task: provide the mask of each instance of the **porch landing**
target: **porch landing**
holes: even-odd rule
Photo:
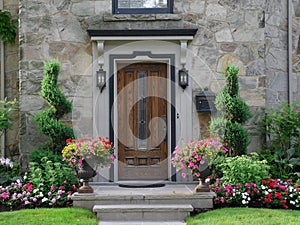
[[[191,204],[194,209],[209,209],[213,207],[213,203],[212,200],[215,195],[213,192],[198,192],[196,193],[193,191],[197,184],[166,184],[165,186],[161,187],[137,188],[119,187],[118,184],[92,184],[90,185],[94,190],[94,194],[81,194],[75,193],[73,196],[73,204],[75,207],[84,208],[92,210],[95,205],[101,205],[130,204]]]

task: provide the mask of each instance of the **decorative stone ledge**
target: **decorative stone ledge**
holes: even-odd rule
[[[115,14],[117,15],[109,14],[105,14],[103,19],[104,19],[105,22],[110,22],[129,21],[178,21],[182,19],[182,15],[180,14]]]

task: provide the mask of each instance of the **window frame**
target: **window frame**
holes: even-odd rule
[[[173,13],[173,0],[167,0],[167,7],[165,8],[118,8],[118,1],[120,0],[112,0],[112,14],[156,14]]]

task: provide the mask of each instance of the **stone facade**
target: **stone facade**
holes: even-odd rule
[[[206,87],[216,93],[224,86],[224,78],[221,74],[228,63],[232,63],[240,68],[240,95],[251,108],[254,115],[247,126],[251,136],[252,143],[249,149],[254,150],[259,147],[260,137],[259,131],[255,125],[263,112],[262,107],[275,105],[279,102],[288,100],[288,24],[287,1],[277,0],[174,0],[173,14],[148,14],[112,15],[112,0],[20,0],[19,14],[20,20],[20,37],[19,44],[12,46],[6,51],[7,75],[6,87],[7,95],[18,96],[18,85],[20,97],[20,124],[19,135],[14,134],[8,135],[7,145],[16,145],[15,136],[19,137],[20,154],[23,169],[27,167],[28,154],[42,142],[45,141],[45,137],[41,137],[34,122],[34,115],[44,107],[45,103],[39,95],[41,81],[43,77],[43,61],[54,58],[59,60],[62,68],[59,83],[62,90],[69,98],[74,100],[74,111],[66,119],[72,121],[77,132],[84,134],[92,126],[91,111],[84,110],[92,106],[90,93],[88,89],[93,82],[93,71],[92,67],[93,59],[92,44],[86,29],[168,29],[199,28],[194,40],[189,43],[187,65],[192,79],[191,86],[194,95]],[[300,58],[297,52],[300,31],[299,22],[294,15],[298,8],[299,0],[294,0],[292,13],[293,35],[292,49],[293,53],[292,95],[294,99],[300,98]],[[198,138],[199,122],[199,116],[193,108],[193,136]],[[18,0],[6,0],[7,8],[11,7],[15,13],[18,8]],[[17,58],[18,52],[20,56],[19,63],[19,84],[16,84],[17,78]],[[9,155],[18,155],[14,148],[8,147]]]

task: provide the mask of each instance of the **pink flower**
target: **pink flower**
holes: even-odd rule
[[[53,192],[55,189],[55,188],[52,184],[51,189]]]
[[[33,201],[35,203],[38,201],[37,198],[33,198],[32,202]]]
[[[288,186],[279,185],[281,186],[279,186],[282,191],[285,191],[287,187]]]
[[[183,178],[186,178],[186,173],[183,173],[181,174]]]
[[[55,198],[51,200],[52,203],[56,203],[56,199]]]

